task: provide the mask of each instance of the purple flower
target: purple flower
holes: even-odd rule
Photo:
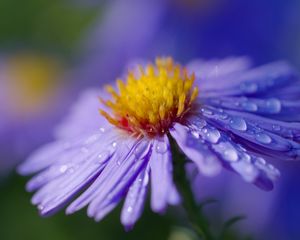
[[[88,215],[99,221],[125,198],[120,221],[129,230],[141,215],[148,189],[151,188],[151,206],[153,211],[163,214],[168,204],[178,204],[181,198],[173,182],[173,163],[170,142],[171,137],[187,157],[197,171],[206,176],[214,176],[224,168],[236,173],[246,181],[252,183],[265,190],[272,190],[274,181],[281,173],[265,160],[269,158],[287,160],[299,160],[300,150],[299,140],[300,134],[300,122],[295,122],[299,114],[299,78],[293,69],[284,62],[278,62],[251,69],[249,60],[245,58],[229,58],[222,61],[194,61],[184,67],[174,63],[171,58],[157,59],[156,64],[140,65],[129,70],[126,81],[118,80],[116,84],[107,87],[106,91],[93,89],[85,92],[64,123],[57,128],[55,141],[38,150],[19,168],[19,172],[24,175],[40,172],[26,185],[29,191],[37,191],[32,199],[32,203],[38,205],[41,215],[49,215],[68,205],[65,213],[70,214],[88,205]]]

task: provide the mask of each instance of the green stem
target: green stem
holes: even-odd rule
[[[174,180],[177,187],[180,193],[182,198],[182,202],[183,206],[186,211],[189,220],[192,227],[200,239],[207,240],[215,240],[210,231],[209,225],[207,220],[203,214],[201,209],[195,201],[193,193],[191,189],[191,185],[186,175],[185,166],[186,161],[185,155],[180,152],[176,143],[173,141],[171,143],[172,153],[174,161],[173,160],[174,166]]]

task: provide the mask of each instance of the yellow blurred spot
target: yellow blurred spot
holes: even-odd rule
[[[31,54],[27,53],[23,53],[9,58],[6,71],[8,72],[10,94],[13,100],[12,104],[16,111],[29,113],[41,110],[50,99],[56,89],[58,76],[61,72],[61,68],[59,63],[55,59],[44,56]]]
[[[164,134],[174,122],[178,122],[182,121],[184,117],[191,109],[194,101],[198,94],[198,88],[192,86],[195,78],[194,74],[189,74],[186,69],[179,65],[174,63],[172,58],[157,58],[155,64],[149,64],[145,67],[139,66],[139,73],[137,74],[132,71],[128,72],[127,78],[125,83],[117,79],[117,91],[111,86],[107,86],[106,89],[112,96],[112,100],[100,100],[105,104],[113,111],[111,115],[101,109],[100,112],[110,123],[133,133],[151,136]]]

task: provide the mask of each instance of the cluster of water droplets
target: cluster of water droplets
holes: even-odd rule
[[[230,115],[221,110],[202,108],[201,112],[206,118],[196,117],[191,120],[191,133],[195,139],[196,138],[211,146],[212,150],[231,166],[235,170],[241,174],[247,181],[254,181],[260,171],[267,171],[271,179],[275,179],[279,174],[278,170],[271,165],[266,163],[263,159],[251,155],[247,153],[247,150],[240,145],[233,142],[222,132],[216,128],[212,127],[210,119],[216,119],[222,122],[225,131],[231,130],[236,133],[245,133],[248,131],[252,134],[257,142],[264,144],[270,144],[274,140],[266,133],[264,133],[262,129],[258,128],[256,132],[252,132],[252,125],[249,126],[247,122],[244,118]]]
[[[273,142],[275,143],[271,136],[271,134],[267,131],[260,127],[255,123],[249,121],[242,117],[238,116],[233,116],[229,114],[225,111],[221,109],[211,109],[207,110],[202,110],[202,114],[208,119],[212,122],[217,124],[223,128],[224,130],[231,131],[240,136],[247,139],[255,142],[259,144],[268,145]],[[272,127],[279,131],[281,130],[280,126],[274,124]]]
[[[258,114],[279,114],[282,110],[282,103],[280,99],[274,98],[260,99],[256,98],[238,97],[222,97],[224,98],[212,99],[208,99],[207,102],[212,105],[218,107],[224,107],[229,109],[240,110],[247,112],[254,112]]]

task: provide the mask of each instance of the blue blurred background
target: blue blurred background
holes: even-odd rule
[[[0,214],[0,239],[6,240],[21,239],[109,239],[157,239],[184,240],[193,239],[192,235],[177,226],[186,226],[186,221],[181,209],[170,209],[166,215],[160,216],[153,213],[147,208],[142,218],[132,232],[125,233],[119,221],[119,209],[116,210],[101,223],[96,223],[87,217],[84,211],[72,216],[66,216],[62,213],[47,219],[40,218],[36,210],[30,203],[30,194],[25,192],[24,187],[26,180],[15,173],[14,168],[35,148],[52,139],[53,128],[66,114],[70,106],[77,98],[81,90],[90,87],[99,87],[104,83],[112,81],[124,71],[125,66],[135,59],[152,59],[157,56],[170,55],[180,62],[185,63],[195,58],[216,59],[232,56],[248,56],[257,65],[280,59],[285,59],[300,70],[300,2],[296,0],[254,0],[250,1],[230,0],[106,0],[0,0],[0,7]],[[239,214],[247,214],[247,219],[237,224],[228,235],[228,239],[253,239],[296,240],[300,239],[300,163],[285,163],[277,162],[277,166],[283,173],[273,192],[264,192],[227,173],[215,178],[199,177],[195,188],[202,189],[197,197],[201,200],[207,197],[217,198],[219,202],[206,208],[213,224],[217,228],[222,221]]]

